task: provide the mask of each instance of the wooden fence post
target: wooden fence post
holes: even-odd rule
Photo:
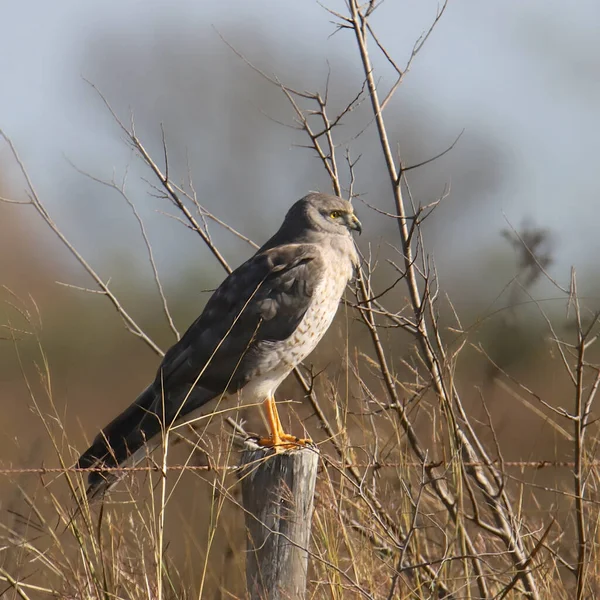
[[[318,460],[318,451],[313,447],[300,448],[278,453],[247,441],[240,464],[243,506],[246,512],[245,520],[248,535],[246,572],[249,598],[253,600],[301,600],[305,597],[307,579],[308,557]]]

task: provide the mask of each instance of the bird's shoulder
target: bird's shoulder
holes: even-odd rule
[[[166,354],[161,367],[162,376],[170,377],[182,368],[193,370],[218,349],[218,354],[214,356],[223,362],[230,355],[236,360],[252,344],[264,341],[276,341],[284,339],[291,335],[307,311],[324,270],[322,253],[317,244],[283,244],[260,251],[241,265],[228,276],[212,295],[201,314],[188,329],[180,340]],[[205,375],[216,368],[212,363]]]
[[[211,312],[218,311],[242,303],[254,304],[265,298],[282,293],[291,292],[310,295],[314,286],[319,278],[319,274],[323,269],[324,259],[320,248],[314,244],[286,244],[260,251],[241,265],[226,278],[210,299],[204,311],[208,316]]]

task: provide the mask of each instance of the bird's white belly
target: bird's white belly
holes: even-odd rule
[[[244,388],[243,393],[244,398],[265,398],[272,395],[281,382],[285,379],[292,369],[305,359],[315,348],[331,324],[336,314],[340,299],[348,282],[349,276],[347,269],[336,269],[331,268],[325,275],[313,293],[312,300],[302,320],[292,335],[286,339],[273,344],[260,362],[254,376]]]
[[[291,369],[307,357],[315,348],[333,321],[342,295],[347,282],[347,278],[336,273],[337,276],[326,277],[318,287],[311,303],[304,317],[293,334],[282,342],[281,360]]]

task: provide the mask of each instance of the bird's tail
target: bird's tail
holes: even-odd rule
[[[161,392],[156,390],[156,385],[152,384],[142,392],[135,402],[111,422],[97,435],[92,444],[79,458],[77,466],[81,468],[98,468],[99,470],[90,472],[88,478],[88,487],[86,493],[89,500],[101,497],[109,490],[124,476],[124,472],[116,470],[120,467],[131,467],[139,463],[161,443],[160,434],[175,421],[179,419],[179,413],[187,413],[191,407],[186,406],[186,410],[168,410],[174,406],[173,401],[163,402]],[[207,390],[194,390],[193,399],[194,408],[201,406],[213,397],[214,393]]]

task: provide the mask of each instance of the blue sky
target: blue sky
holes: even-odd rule
[[[475,0],[450,1],[446,14],[418,59],[397,98],[400,105],[405,99],[424,104],[442,120],[448,132],[482,128],[497,138],[508,158],[505,186],[494,197],[486,199],[486,210],[478,214],[477,232],[466,241],[464,235],[448,235],[449,252],[459,256],[472,244],[484,240],[505,227],[505,216],[517,227],[526,217],[555,231],[560,244],[560,259],[554,267],[566,276],[570,263],[583,264],[600,251],[600,238],[597,234],[600,183],[596,175],[600,134],[600,39],[597,35],[600,5],[592,0],[578,2],[576,10],[557,1],[522,1],[482,2]],[[62,182],[69,168],[64,157],[93,156],[94,147],[108,142],[94,139],[97,100],[81,78],[88,75],[86,48],[100,31],[117,27],[133,40],[152,38],[157,23],[163,23],[178,35],[178,22],[197,23],[201,35],[216,35],[211,25],[227,35],[240,29],[268,31],[272,38],[286,44],[301,58],[306,52],[334,60],[356,61],[355,50],[349,35],[333,35],[329,17],[317,3],[306,0],[228,0],[224,2],[108,0],[99,4],[68,0],[50,3],[39,0],[4,4],[2,12],[5,25],[0,42],[0,69],[3,89],[0,95],[0,127],[13,138],[41,192],[60,216],[64,193]],[[423,0],[387,0],[373,22],[391,53],[403,63],[414,41],[435,15],[437,3]],[[124,156],[103,154],[103,160],[119,162]],[[340,1],[329,3],[333,9],[344,9]],[[5,163],[7,155],[0,149],[0,159]],[[390,74],[382,67],[383,78]]]

